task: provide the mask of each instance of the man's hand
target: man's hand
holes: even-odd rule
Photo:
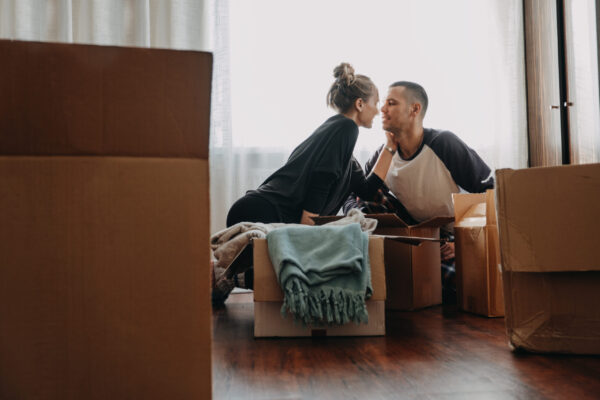
[[[442,245],[441,246],[441,260],[443,261],[447,261],[452,259],[455,258],[455,244],[452,242],[447,242]]]

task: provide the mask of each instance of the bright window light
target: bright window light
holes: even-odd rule
[[[415,81],[423,85],[429,95],[430,103],[424,126],[451,130],[482,154],[491,166],[524,166],[526,162],[526,135],[522,11],[520,0],[404,0],[400,1],[316,0],[291,1],[271,0],[230,0],[232,140],[235,147],[291,148],[297,145],[334,112],[325,105],[326,94],[333,80],[332,69],[341,62],[350,62],[357,72],[371,77],[378,87],[382,102],[390,84],[399,80]],[[374,149],[385,140],[378,117],[371,130],[361,129],[357,149]]]

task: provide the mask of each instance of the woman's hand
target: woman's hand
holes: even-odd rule
[[[316,216],[318,216],[318,214],[312,213],[305,210],[303,210],[300,223],[302,224],[309,225],[315,225],[315,223],[312,219],[311,217]]]
[[[386,146],[390,147],[397,150],[397,143],[396,143],[394,134],[386,131],[385,133],[387,142],[386,141]]]

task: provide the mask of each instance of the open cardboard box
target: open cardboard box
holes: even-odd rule
[[[412,310],[440,304],[442,299],[441,288],[441,261],[439,240],[440,236],[440,227],[453,221],[454,217],[437,217],[412,226],[407,224],[395,214],[367,214],[366,217],[376,219],[378,223],[374,235],[411,237],[437,239],[437,241],[424,241],[421,245],[416,246],[388,237],[384,240],[385,272],[387,289],[386,310]],[[343,218],[339,216],[325,216],[321,217],[312,217],[316,224],[320,225]]]
[[[372,336],[385,335],[385,321],[386,271],[384,259],[384,247],[387,242],[401,243],[412,246],[421,246],[425,243],[431,244],[433,242],[439,246],[439,240],[428,238],[405,237],[399,236],[390,237],[375,235],[370,235],[369,240],[369,255],[373,293],[372,297],[366,301],[369,320],[368,324],[357,325],[352,322],[342,326],[337,326],[322,328],[305,327],[294,323],[292,315],[283,320],[280,311],[283,301],[283,293],[279,285],[269,256],[267,239],[252,239],[254,272],[254,337],[320,336]],[[236,259],[229,268],[235,269]]]
[[[494,190],[489,190],[485,193],[477,194],[453,194],[455,217],[454,231],[455,235],[455,259],[458,305],[462,310],[490,317],[504,316],[504,303],[503,299],[498,234],[494,196]]]
[[[600,240],[600,164],[589,164],[516,170],[505,169],[496,171],[498,217],[507,332],[510,343],[514,347],[536,352],[550,352],[592,354],[600,354],[600,258],[598,251]]]
[[[366,302],[369,319],[368,324],[360,324],[350,323],[340,326],[313,328],[294,323],[292,315],[282,318],[280,311],[283,301],[283,293],[278,283],[274,269],[269,257],[267,239],[253,239],[254,267],[254,337],[321,336],[378,336],[385,335],[385,303],[386,294],[385,271],[383,257],[383,238],[371,237],[369,241],[369,256],[373,294]]]
[[[0,41],[0,328],[0,399],[176,398],[211,398],[211,349],[209,263],[209,182],[208,151],[212,55],[202,52],[10,41]]]

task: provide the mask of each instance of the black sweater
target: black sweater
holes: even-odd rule
[[[339,114],[328,119],[310,136],[292,152],[286,164],[265,180],[256,191],[248,191],[249,195],[259,196],[267,200],[277,209],[283,223],[300,223],[303,210],[321,215],[335,215],[351,192],[355,193],[366,199],[371,199],[383,184],[382,180],[374,174],[365,177],[363,170],[352,154],[358,135],[358,126],[351,119]]]

